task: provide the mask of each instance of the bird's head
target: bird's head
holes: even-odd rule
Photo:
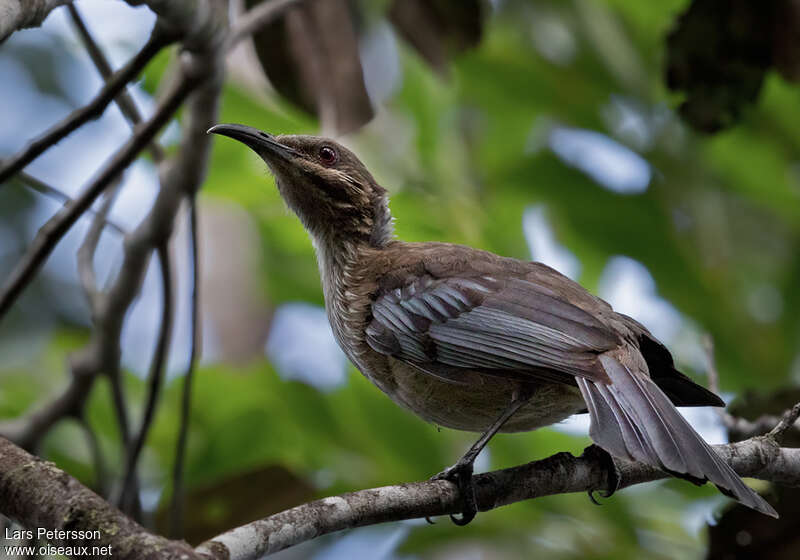
[[[275,136],[251,127],[234,124],[220,124],[211,128],[208,132],[227,136],[243,143],[255,151],[267,164],[274,176],[280,193],[289,207],[300,219],[317,243],[357,242],[379,247],[388,242],[393,235],[386,191],[378,184],[363,164],[351,151],[331,139],[302,135],[287,135]]]

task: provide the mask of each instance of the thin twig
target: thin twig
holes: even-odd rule
[[[85,416],[81,416],[80,423],[86,436],[94,466],[95,486],[96,492],[102,496],[107,496],[108,480],[108,471],[98,439],[96,434]]]
[[[76,30],[80,37],[91,59],[101,75],[106,82],[110,81],[113,75],[113,71],[106,57],[87,27],[75,4],[69,4],[67,7]],[[135,102],[127,90],[123,88],[115,98],[115,103],[119,106],[120,110],[132,126],[138,125],[142,120],[142,116]],[[164,159],[164,151],[155,139],[148,148],[156,164]]]
[[[122,491],[120,501],[123,511],[129,511],[131,507],[132,495],[138,461],[155,415],[156,408],[163,383],[165,365],[172,333],[173,313],[173,295],[171,262],[167,239],[156,249],[161,272],[162,294],[162,314],[157,343],[151,362],[148,378],[148,392],[141,425],[136,436],[129,447]]]
[[[100,208],[97,213],[77,253],[77,258],[79,277],[85,294],[89,302],[93,318],[100,312],[99,305],[100,289],[98,291],[94,269],[94,258],[104,226],[107,222],[107,216],[120,189],[121,184],[121,177],[119,177],[106,192]]]
[[[766,435],[778,425],[781,421],[781,417],[770,415],[763,415],[752,421],[741,417],[729,415],[731,419],[726,424],[732,441],[737,441],[760,435]],[[794,430],[800,429],[800,424],[794,424]]]
[[[270,1],[262,2],[241,15],[232,26],[225,43],[224,50],[229,50],[236,46],[240,41],[267,25],[294,5],[300,3],[305,0],[272,0]]]
[[[122,375],[120,370],[117,368],[112,371],[107,371],[106,374],[110,382],[112,398],[112,402],[116,417],[122,443],[126,450],[130,445],[132,440],[131,436],[130,423],[128,417],[125,392],[122,382]]]
[[[131,434],[130,422],[128,415],[127,402],[118,356],[105,372],[111,387],[112,403],[120,434],[121,444],[126,457],[130,456],[134,439]],[[139,497],[139,484],[134,471],[132,481],[128,483],[128,496],[128,507],[126,511],[135,521],[141,521],[141,503]],[[121,503],[123,488],[118,497],[117,503]]]
[[[24,185],[41,194],[47,197],[54,199],[63,204],[69,203],[73,199],[62,191],[31,175],[23,171],[16,175]],[[119,234],[124,235],[126,230],[112,220],[104,219],[104,224],[114,231]],[[98,214],[91,206],[86,212],[95,216]],[[3,160],[0,160],[0,165],[3,165]]]
[[[3,423],[0,427],[0,435],[9,439],[25,449],[30,450],[36,449],[41,439],[55,423],[66,417],[80,417],[84,406],[94,381],[91,368],[83,365],[80,359],[76,359],[72,365],[70,382],[66,388],[51,401],[20,418]]]
[[[89,303],[93,320],[96,325],[108,308],[104,304],[106,294],[97,288],[94,266],[94,256],[102,233],[104,220],[110,210],[122,184],[120,175],[105,193],[105,198],[80,247],[77,254],[79,277],[86,297]],[[130,439],[130,433],[127,412],[120,374],[118,367],[109,367],[106,372],[109,377],[112,390],[112,400],[117,418],[122,441],[127,443]],[[97,477],[101,491],[105,496],[106,486],[105,474],[98,472]],[[95,361],[96,367],[91,372],[92,382],[101,369],[100,361]],[[136,507],[130,508],[138,514],[138,481],[133,481],[137,491]],[[87,423],[87,431],[91,429]],[[96,453],[100,453],[99,446]]]
[[[66,205],[41,228],[26,253],[10,274],[0,292],[0,321],[14,303],[60,240],[78,219],[91,205],[100,193],[127,167],[155,136],[160,129],[168,122],[195,85],[195,80],[185,75],[174,83],[152,117],[139,128],[130,139],[113,157],[99,175],[79,197]]]
[[[191,307],[190,311],[191,335],[189,359],[184,377],[181,406],[180,423],[172,475],[172,484],[173,490],[170,506],[170,537],[175,538],[182,538],[184,523],[184,468],[191,412],[192,387],[196,361],[199,355],[200,333],[199,304],[199,269],[197,235],[197,218],[196,199],[195,195],[189,195],[189,248],[192,284],[191,291]]]
[[[800,403],[797,403],[790,409],[785,412],[780,421],[767,435],[777,441],[781,440],[785,434],[785,432],[794,426],[800,416]]]
[[[16,173],[20,171],[42,153],[72,132],[90,120],[99,117],[115,97],[125,88],[128,83],[136,77],[160,50],[175,40],[175,36],[164,31],[158,22],[146,44],[128,63],[119,70],[108,80],[95,98],[87,105],[73,112],[62,121],[40,136],[32,141],[21,152],[10,158],[0,168],[0,184],[5,182]],[[152,138],[148,137],[146,146]]]

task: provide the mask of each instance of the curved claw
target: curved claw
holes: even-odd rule
[[[464,526],[468,524],[476,517],[477,511],[477,503],[473,481],[473,466],[472,462],[459,462],[454,465],[432,477],[431,480],[447,480],[458,487],[464,505],[460,518],[453,514],[450,515],[450,519],[455,525]]]
[[[459,519],[455,514],[450,514],[450,518],[453,523],[458,526],[464,526],[470,523],[476,516],[478,510],[474,509],[469,511],[465,511],[461,513],[461,517]]]
[[[594,492],[598,492],[602,498],[610,498],[618,490],[621,479],[620,472],[616,466],[611,455],[606,451],[595,444],[593,444],[584,449],[583,456],[596,459],[606,471],[608,487],[605,489],[591,489],[587,491],[590,501],[596,505],[601,505],[594,496]]]

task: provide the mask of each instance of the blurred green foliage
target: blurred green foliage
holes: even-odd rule
[[[800,366],[800,102],[797,89],[771,74],[757,105],[748,109],[739,125],[711,137],[695,136],[670,110],[678,100],[663,87],[663,39],[686,0],[650,3],[633,0],[527,2],[507,0],[490,16],[481,46],[458,57],[446,78],[435,74],[417,54],[398,40],[401,80],[374,122],[348,140],[391,193],[398,234],[403,239],[461,242],[519,258],[530,257],[521,229],[524,208],[543,203],[557,239],[578,257],[582,266],[581,282],[594,291],[610,256],[626,255],[643,263],[655,279],[658,292],[714,338],[723,391],[735,392],[797,384]],[[281,465],[312,482],[322,495],[428,477],[454,461],[474,436],[435,428],[403,411],[353,370],[342,388],[326,394],[301,383],[282,381],[265,358],[247,365],[209,364],[197,371],[186,478],[189,491],[271,463]],[[704,540],[693,502],[719,499],[712,489],[671,482],[624,491],[597,508],[583,495],[558,496],[522,503],[481,515],[465,530],[442,520],[433,527],[415,525],[400,552],[423,558],[474,547],[488,558],[525,558],[533,555],[557,558],[699,558]],[[224,199],[244,207],[257,225],[262,259],[260,285],[269,304],[300,300],[323,303],[312,247],[299,222],[285,208],[261,161],[237,143],[216,140],[201,202],[211,206]],[[602,132],[639,152],[652,166],[653,178],[646,193],[632,195],[612,192],[558,158],[536,134],[550,123]],[[63,357],[85,342],[85,334],[64,326],[35,363],[1,371],[0,417],[13,417],[55,392],[64,381]],[[256,94],[231,79],[225,88],[220,121],[245,123],[275,133],[315,133],[316,122],[279,99]],[[168,384],[142,463],[143,486],[169,496],[168,480],[179,416],[180,378]],[[491,468],[505,467],[566,450],[579,453],[589,440],[546,429],[534,433],[498,436],[491,446]],[[46,455],[92,485],[91,452],[79,427],[66,425],[46,439]],[[92,394],[89,417],[112,473],[121,470],[118,436],[107,388],[102,382]],[[636,106],[648,126],[649,141],[637,144],[609,114],[615,98]],[[544,24],[566,34],[568,55],[556,62],[544,55],[535,37]],[[753,313],[754,295],[763,285],[779,295],[780,312],[766,323]],[[142,85],[154,93],[171,56],[167,53],[149,67]],[[129,374],[126,381],[132,402],[142,402],[144,382]]]

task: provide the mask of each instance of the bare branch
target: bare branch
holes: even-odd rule
[[[150,533],[73,478],[50,463],[29,454],[5,439],[0,437],[0,507],[3,513],[28,527],[39,527],[66,532],[47,539],[53,545],[78,547],[111,546],[111,552],[107,556],[120,560],[196,560],[200,558],[187,543],[168,540]],[[78,538],[78,531],[97,531],[97,538]]]
[[[772,430],[776,428],[781,421],[781,417],[770,415],[763,415],[752,421],[739,417],[728,414],[724,423],[730,434],[731,440],[738,441],[761,435],[766,435]],[[796,431],[800,432],[800,422],[796,421],[791,428]]]
[[[163,296],[161,323],[157,342],[150,368],[147,399],[140,428],[129,449],[127,458],[120,503],[124,511],[131,511],[133,497],[132,492],[135,487],[135,476],[137,464],[155,414],[156,407],[163,382],[164,372],[172,332],[173,314],[173,298],[171,261],[167,240],[159,245],[157,252],[161,273],[162,292]]]
[[[120,188],[121,182],[119,179],[106,193],[100,209],[96,215],[77,254],[78,268],[81,285],[90,304],[92,315],[96,315],[100,305],[100,294],[97,287],[94,269],[94,257],[108,213]]]
[[[169,26],[174,34],[182,31],[185,49],[173,80],[165,79],[166,93],[152,118],[136,129],[130,141],[118,151],[79,199],[69,202],[39,233],[32,246],[0,292],[0,317],[14,301],[57,242],[83,212],[89,211],[92,203],[151,140],[188,96],[182,146],[175,157],[161,165],[161,189],[148,215],[135,230],[126,236],[124,262],[108,292],[97,298],[93,307],[94,327],[90,343],[71,357],[72,381],[65,391],[45,407],[21,419],[3,424],[0,430],[31,447],[58,421],[67,416],[80,417],[83,405],[98,374],[105,373],[110,380],[115,409],[124,446],[130,450],[131,440],[119,363],[120,354],[119,339],[126,312],[139,292],[151,252],[169,238],[176,213],[184,197],[195,194],[202,183],[207,168],[210,140],[205,131],[216,122],[218,102],[222,83],[223,59],[219,50],[227,25],[223,3],[212,0],[194,0],[167,2],[152,0],[148,4],[163,17],[158,25]],[[86,255],[90,253],[94,240],[89,240]],[[119,72],[110,79],[118,79]]]
[[[175,546],[187,558],[223,558],[227,560],[245,560],[254,559],[323,535],[344,529],[398,520],[446,515],[458,512],[462,505],[457,486],[447,481],[433,480],[358,491],[305,504],[229,531],[204,543],[193,552],[185,545],[148,534],[131,520],[53,465],[31,456],[0,437],[0,511],[27,526],[101,531],[97,545],[113,544],[115,556],[125,558],[174,558]],[[485,511],[520,501],[548,495],[587,491],[607,487],[607,470],[596,453],[575,457],[567,453],[559,453],[548,458],[517,467],[475,475],[476,494],[479,510]],[[772,437],[757,437],[739,443],[715,446],[716,451],[740,474],[788,486],[800,487],[800,449],[780,448]],[[646,465],[617,459],[622,488],[667,477],[666,473]],[[66,545],[70,538],[56,539]]]
[[[196,196],[189,196],[189,246],[192,283],[190,317],[191,325],[191,335],[189,359],[184,377],[181,406],[180,423],[172,475],[172,494],[170,506],[170,537],[175,538],[183,537],[184,486],[183,475],[191,412],[192,387],[196,362],[199,356],[200,332],[199,307],[199,270],[197,235],[197,219]]]
[[[172,207],[177,196],[160,195],[147,219],[133,233],[128,235],[126,257],[116,281],[100,306],[94,310],[96,326],[91,342],[71,358],[72,379],[66,389],[52,401],[30,414],[0,426],[0,432],[27,449],[35,447],[39,440],[56,422],[81,410],[98,373],[105,371],[109,378],[122,440],[127,447],[130,437],[124,399],[119,372],[119,338],[125,313],[136,295],[150,251],[157,243],[151,236],[153,214],[157,212],[160,220],[171,211],[164,212],[164,205]],[[40,232],[22,263],[15,270],[0,295],[0,317],[7,310],[60,238],[96,197],[135,156],[170,118],[198,80],[183,70],[180,78],[174,81],[153,116],[115,156],[105,169],[79,199],[72,201],[47,224]],[[202,167],[201,163],[193,162],[198,167]]]
[[[85,434],[92,458],[94,467],[95,487],[97,492],[102,496],[106,495],[108,483],[108,471],[98,439],[96,434],[86,418],[82,417],[80,422]]]
[[[114,98],[126,87],[128,82],[134,79],[160,50],[175,40],[175,36],[164,32],[161,26],[157,23],[147,42],[139,53],[109,79],[95,98],[87,105],[73,112],[61,122],[34,140],[21,152],[5,161],[0,170],[0,184],[4,183],[47,149],[90,120],[99,117]],[[146,144],[151,141],[149,137]]]
[[[72,1],[73,0],[0,0],[0,45],[15,31],[24,28],[39,26],[49,14],[55,8]]]
[[[73,360],[70,383],[63,392],[45,405],[24,416],[0,425],[0,435],[6,437],[25,449],[32,450],[36,447],[43,436],[55,423],[65,417],[79,417],[94,381],[92,370],[88,369],[77,360]]]
[[[24,185],[41,194],[47,197],[58,201],[63,204],[70,202],[72,198],[60,190],[33,176],[24,172],[20,172],[17,176]],[[104,222],[109,228],[120,234],[124,235],[124,229],[115,222],[107,219]],[[91,207],[86,212],[96,216],[96,213]],[[0,165],[3,165],[3,160],[0,160]]]
[[[67,7],[76,30],[92,60],[101,75],[106,82],[110,81],[113,76],[113,71],[107,59],[88,29],[75,4],[69,4]],[[135,101],[124,87],[115,98],[115,102],[131,125],[135,126],[143,120]],[[164,159],[164,151],[155,139],[148,147],[154,161],[158,163]]]
[[[0,321],[19,296],[59,241],[106,187],[126,168],[169,120],[195,85],[197,79],[184,74],[183,78],[174,83],[154,114],[114,156],[97,177],[78,198],[68,203],[42,227],[24,256],[11,273],[0,291]]]
[[[274,0],[260,3],[240,16],[232,26],[229,34],[226,40],[225,50],[230,50],[234,47],[242,40],[270,23],[294,5],[304,0]]]
[[[457,487],[448,481],[434,480],[358,491],[305,504],[232,530],[208,541],[197,548],[198,552],[236,560],[256,559],[322,535],[345,529],[385,522],[458,513],[462,507]],[[548,495],[586,491],[607,487],[606,470],[595,456],[575,457],[567,453],[559,453],[548,458],[517,467],[476,475],[476,493],[480,511],[486,511],[519,501]],[[800,486],[800,450],[781,448],[766,438],[755,438],[744,442],[714,447],[742,476],[750,476],[794,486]],[[622,475],[621,488],[667,477],[666,473],[645,465],[616,459]]]
[[[194,55],[187,53],[183,60],[188,72],[197,72],[204,76],[199,86],[193,92],[186,104],[182,143],[175,156],[164,162],[160,170],[161,188],[154,204],[144,221],[126,238],[125,255],[122,267],[113,286],[107,296],[108,305],[103,324],[98,326],[97,334],[104,337],[103,345],[109,348],[109,356],[113,361],[113,366],[118,370],[118,354],[119,336],[126,311],[140,289],[145,269],[153,250],[166,242],[172,231],[175,217],[184,198],[195,193],[202,183],[207,167],[210,141],[206,131],[216,120],[221,84],[221,59],[210,53]],[[129,458],[135,455],[131,441],[126,441]]]
[[[180,30],[186,24],[193,31],[196,51],[189,47],[182,60],[179,79],[172,82],[170,90],[156,115],[162,114],[164,107],[176,108],[191,90],[185,113],[186,117],[181,146],[176,155],[161,166],[160,173],[162,187],[148,215],[137,228],[126,237],[124,263],[113,284],[104,298],[97,315],[91,343],[76,357],[87,362],[87,370],[93,372],[90,380],[94,380],[97,372],[104,371],[109,375],[118,403],[115,407],[118,413],[126,447],[128,443],[124,427],[125,418],[119,371],[119,337],[126,312],[141,287],[144,272],[153,249],[169,238],[177,210],[185,197],[195,195],[205,176],[210,146],[206,130],[216,122],[222,79],[222,56],[217,52],[222,40],[214,38],[213,33],[224,33],[224,10],[221,15],[217,10],[221,4],[200,1],[196,2],[151,2],[160,14],[197,15],[189,8],[195,4],[203,7],[207,16],[217,22],[205,24],[197,17],[179,19],[173,27]],[[143,138],[143,131],[151,127],[155,116],[134,135],[139,150],[153,135]],[[136,538],[126,540],[127,546],[148,546],[148,538]],[[154,553],[150,556],[133,553],[128,557],[173,557]],[[55,515],[56,519],[48,525],[58,527],[62,516]],[[214,48],[203,50],[201,38]],[[43,525],[47,523],[27,521],[31,525]],[[180,90],[180,100],[173,95]],[[201,37],[203,31],[210,34]],[[0,464],[4,458],[0,452]],[[36,515],[34,507],[30,513]]]
[[[124,447],[128,447],[131,441],[130,428],[127,412],[127,407],[118,359],[115,359],[113,364],[104,363],[105,372],[111,384],[112,402],[120,432],[120,436]],[[117,355],[116,348],[113,349]]]
[[[138,519],[140,514],[139,489],[135,468],[152,416],[154,401],[148,403],[144,422],[137,438],[131,439],[127,413],[127,408],[119,371],[118,360],[105,369],[111,383],[114,407],[128,462],[120,499],[126,510]],[[97,290],[94,272],[93,260],[102,229],[102,223],[96,219],[78,253],[80,279],[91,304],[93,317],[100,315],[104,310],[102,306],[104,295]],[[113,72],[104,54],[92,36],[75,6],[68,6],[73,23],[97,69],[106,82],[113,80]],[[124,87],[114,100],[124,115],[132,126],[138,125],[143,119],[135,103]],[[155,395],[160,387],[161,374],[163,367],[163,341],[160,337],[154,360],[157,382]],[[155,162],[161,162],[165,154],[154,138],[148,147]],[[107,194],[101,212],[105,218],[118,191],[118,186]],[[171,326],[171,283],[167,282],[165,286],[165,310]],[[165,324],[161,326],[163,332],[169,332],[169,325]],[[108,344],[114,344],[108,339]]]
[[[794,426],[800,416],[800,403],[796,403],[792,408],[786,411],[780,421],[767,435],[777,441],[780,441],[788,430]]]

